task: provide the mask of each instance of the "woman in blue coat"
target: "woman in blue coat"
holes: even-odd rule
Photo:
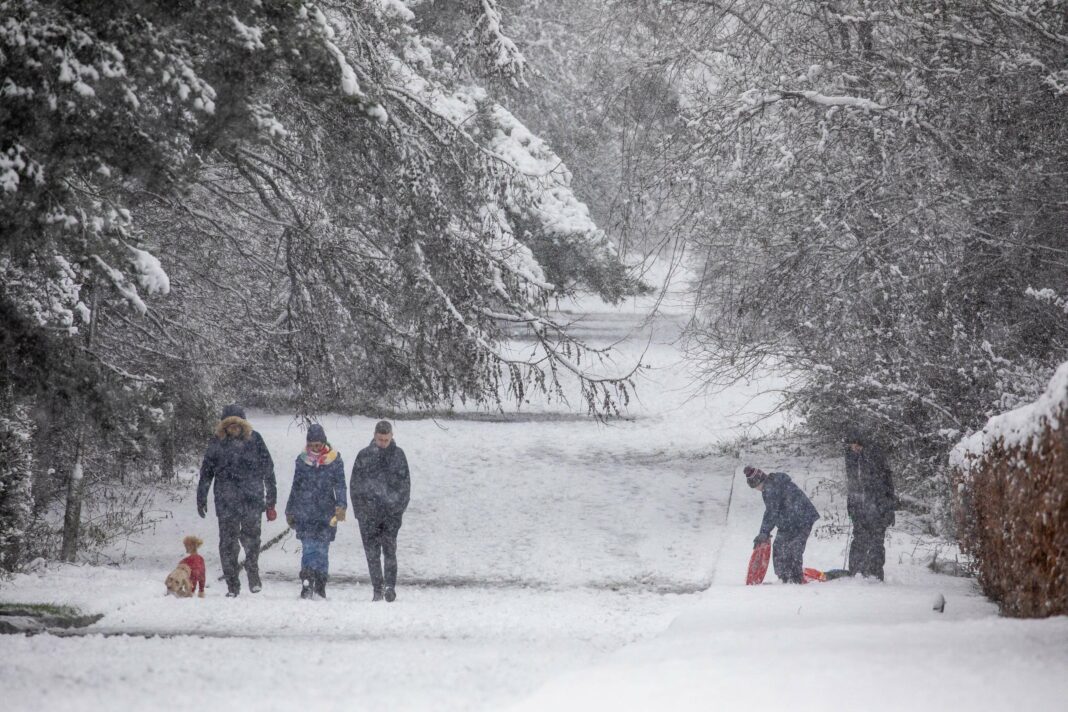
[[[324,598],[329,568],[329,547],[335,537],[337,523],[346,519],[347,501],[344,464],[338,452],[329,445],[323,427],[317,423],[308,427],[306,448],[296,459],[293,483],[285,510],[287,522],[296,531],[297,537],[302,543],[301,576],[302,584],[301,599]]]

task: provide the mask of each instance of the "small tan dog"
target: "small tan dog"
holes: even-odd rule
[[[204,589],[206,581],[206,568],[203,558],[196,552],[204,542],[196,536],[186,536],[183,541],[187,555],[178,565],[165,580],[167,595],[172,595],[183,598],[192,597],[199,584],[199,597],[204,597]]]

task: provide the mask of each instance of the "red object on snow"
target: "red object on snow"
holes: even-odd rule
[[[199,554],[192,554],[179,561],[180,565],[184,564],[188,566],[190,570],[190,578],[192,587],[192,591],[196,591],[199,584],[199,592],[203,594],[206,581],[206,569],[204,560]]]
[[[746,580],[746,585],[758,585],[762,583],[765,577],[770,562],[772,546],[770,542],[766,542],[754,548],[750,559]]]
[[[275,507],[268,507],[266,510],[266,519],[270,522],[274,522],[277,516]]]
[[[746,580],[746,585],[758,585],[762,583],[767,573],[771,557],[772,545],[769,541],[754,548],[750,560]],[[819,582],[827,580],[825,573],[819,570],[811,568],[803,568],[803,583]]]

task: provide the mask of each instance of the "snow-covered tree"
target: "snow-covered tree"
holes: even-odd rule
[[[958,435],[1037,390],[1068,344],[1068,324],[1056,305],[1064,293],[1066,153],[1066,18],[1062,3],[1037,0],[917,3],[892,0],[733,2],[679,0],[667,3],[626,3],[627,9],[658,22],[670,22],[673,49],[660,53],[666,72],[677,78],[685,124],[666,142],[675,167],[660,180],[688,190],[681,219],[700,280],[695,287],[701,308],[693,325],[691,346],[711,382],[740,377],[771,364],[794,375],[786,403],[802,412],[815,432],[834,439],[846,424],[861,424],[892,447],[906,491],[928,503],[945,499],[945,453]]]
[[[480,72],[522,87],[527,69],[497,2],[469,2],[455,9],[468,23],[456,37],[419,32],[411,5],[397,0],[97,3],[54,0],[0,0],[0,94],[0,224],[5,225],[0,265],[0,299],[6,319],[30,336],[78,355],[70,361],[53,359],[13,395],[13,403],[35,403],[51,412],[44,429],[65,433],[52,481],[67,481],[65,555],[74,556],[85,482],[106,479],[111,448],[143,439],[173,465],[174,451],[203,425],[214,389],[264,397],[273,393],[303,410],[390,403],[429,404],[465,399],[500,404],[502,387],[521,403],[526,388],[558,389],[561,375],[580,380],[588,409],[611,412],[627,388],[627,376],[590,370],[592,353],[547,316],[550,297],[588,287],[613,300],[634,289],[614,247],[571,187],[572,175],[556,153],[472,78]],[[514,356],[499,346],[506,331],[523,330],[537,345],[531,356]],[[79,378],[95,388],[57,391],[51,384]]]

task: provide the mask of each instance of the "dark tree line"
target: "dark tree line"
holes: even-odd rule
[[[505,29],[495,0],[452,4],[427,10],[451,18],[448,35],[428,32],[403,3],[368,0],[202,2],[3,0],[0,4],[0,222],[4,233],[0,255],[0,374],[0,449],[13,455],[0,464],[1,546],[7,567],[40,553],[72,560],[82,544],[137,525],[145,513],[123,494],[128,471],[169,477],[182,457],[199,445],[219,400],[236,397],[303,413],[474,402],[498,406],[535,388],[559,393],[562,377],[580,380],[586,408],[611,413],[628,389],[626,374],[605,378],[589,368],[599,358],[549,317],[550,299],[582,288],[614,300],[641,288],[571,187],[571,173],[554,152],[483,88],[498,82],[523,87],[527,62]],[[540,346],[532,357],[516,357],[500,347],[501,338],[519,329]],[[47,524],[58,507],[66,509],[62,537]]]

